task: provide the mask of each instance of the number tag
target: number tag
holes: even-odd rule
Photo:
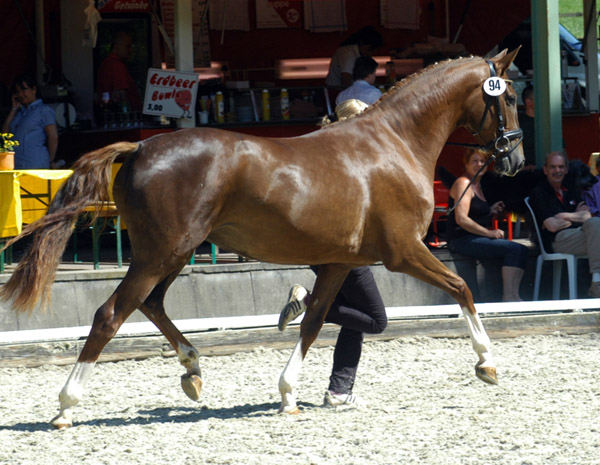
[[[502,78],[498,77],[491,77],[485,80],[483,85],[483,89],[486,94],[490,96],[494,96],[495,97],[503,94],[506,90],[506,83]]]

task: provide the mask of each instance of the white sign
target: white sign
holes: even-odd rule
[[[198,75],[194,73],[187,73],[151,68],[148,71],[145,96],[144,102],[143,113],[149,115],[162,115],[170,117],[188,119],[193,119],[198,85]]]
[[[494,96],[498,96],[503,94],[506,90],[506,82],[502,78],[498,77],[489,77],[484,83],[483,87],[484,91],[487,95]]]

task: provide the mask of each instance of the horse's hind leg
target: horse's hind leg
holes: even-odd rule
[[[123,323],[140,304],[156,283],[152,277],[142,276],[134,271],[132,266],[125,277],[111,297],[96,311],[90,333],[74,367],[65,385],[59,395],[60,413],[50,421],[54,427],[60,429],[72,426],[73,408],[82,398],[85,385],[90,377],[96,362],[104,347],[114,336]]]
[[[496,368],[490,349],[490,340],[476,311],[471,292],[463,279],[451,271],[435,258],[423,243],[419,243],[413,247],[405,247],[405,251],[410,249],[410,257],[404,256],[402,266],[396,267],[389,263],[385,262],[386,267],[392,271],[402,271],[439,288],[451,295],[460,305],[466,320],[473,347],[479,358],[476,368],[476,376],[489,384],[497,384]]]
[[[317,337],[329,309],[342,284],[351,268],[345,265],[321,265],[317,277],[307,310],[301,324],[300,337],[287,364],[282,373],[279,380],[279,388],[282,400],[279,412],[294,414],[299,412],[296,402],[296,396],[294,390],[303,361],[309,348]]]
[[[149,320],[153,322],[169,342],[178,355],[179,362],[186,368],[186,374],[181,376],[181,384],[183,390],[189,398],[195,401],[199,399],[202,387],[201,370],[199,366],[199,356],[198,352],[186,339],[167,316],[164,307],[164,297],[169,286],[175,279],[179,273],[179,270],[165,279],[155,287],[140,309]]]

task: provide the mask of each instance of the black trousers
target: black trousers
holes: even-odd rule
[[[340,393],[351,393],[353,386],[362,350],[363,338],[363,333],[376,334],[383,332],[387,325],[387,317],[384,304],[369,266],[363,266],[351,270],[341,287],[325,319],[326,322],[338,324],[342,326],[335,346],[332,372],[328,389]],[[310,267],[314,272],[318,272],[318,267]]]

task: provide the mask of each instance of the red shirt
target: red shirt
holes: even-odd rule
[[[113,93],[116,90],[124,90],[132,110],[139,111],[142,107],[142,100],[134,80],[126,66],[120,58],[112,51],[102,63],[98,71],[97,91],[99,95],[105,92]]]

